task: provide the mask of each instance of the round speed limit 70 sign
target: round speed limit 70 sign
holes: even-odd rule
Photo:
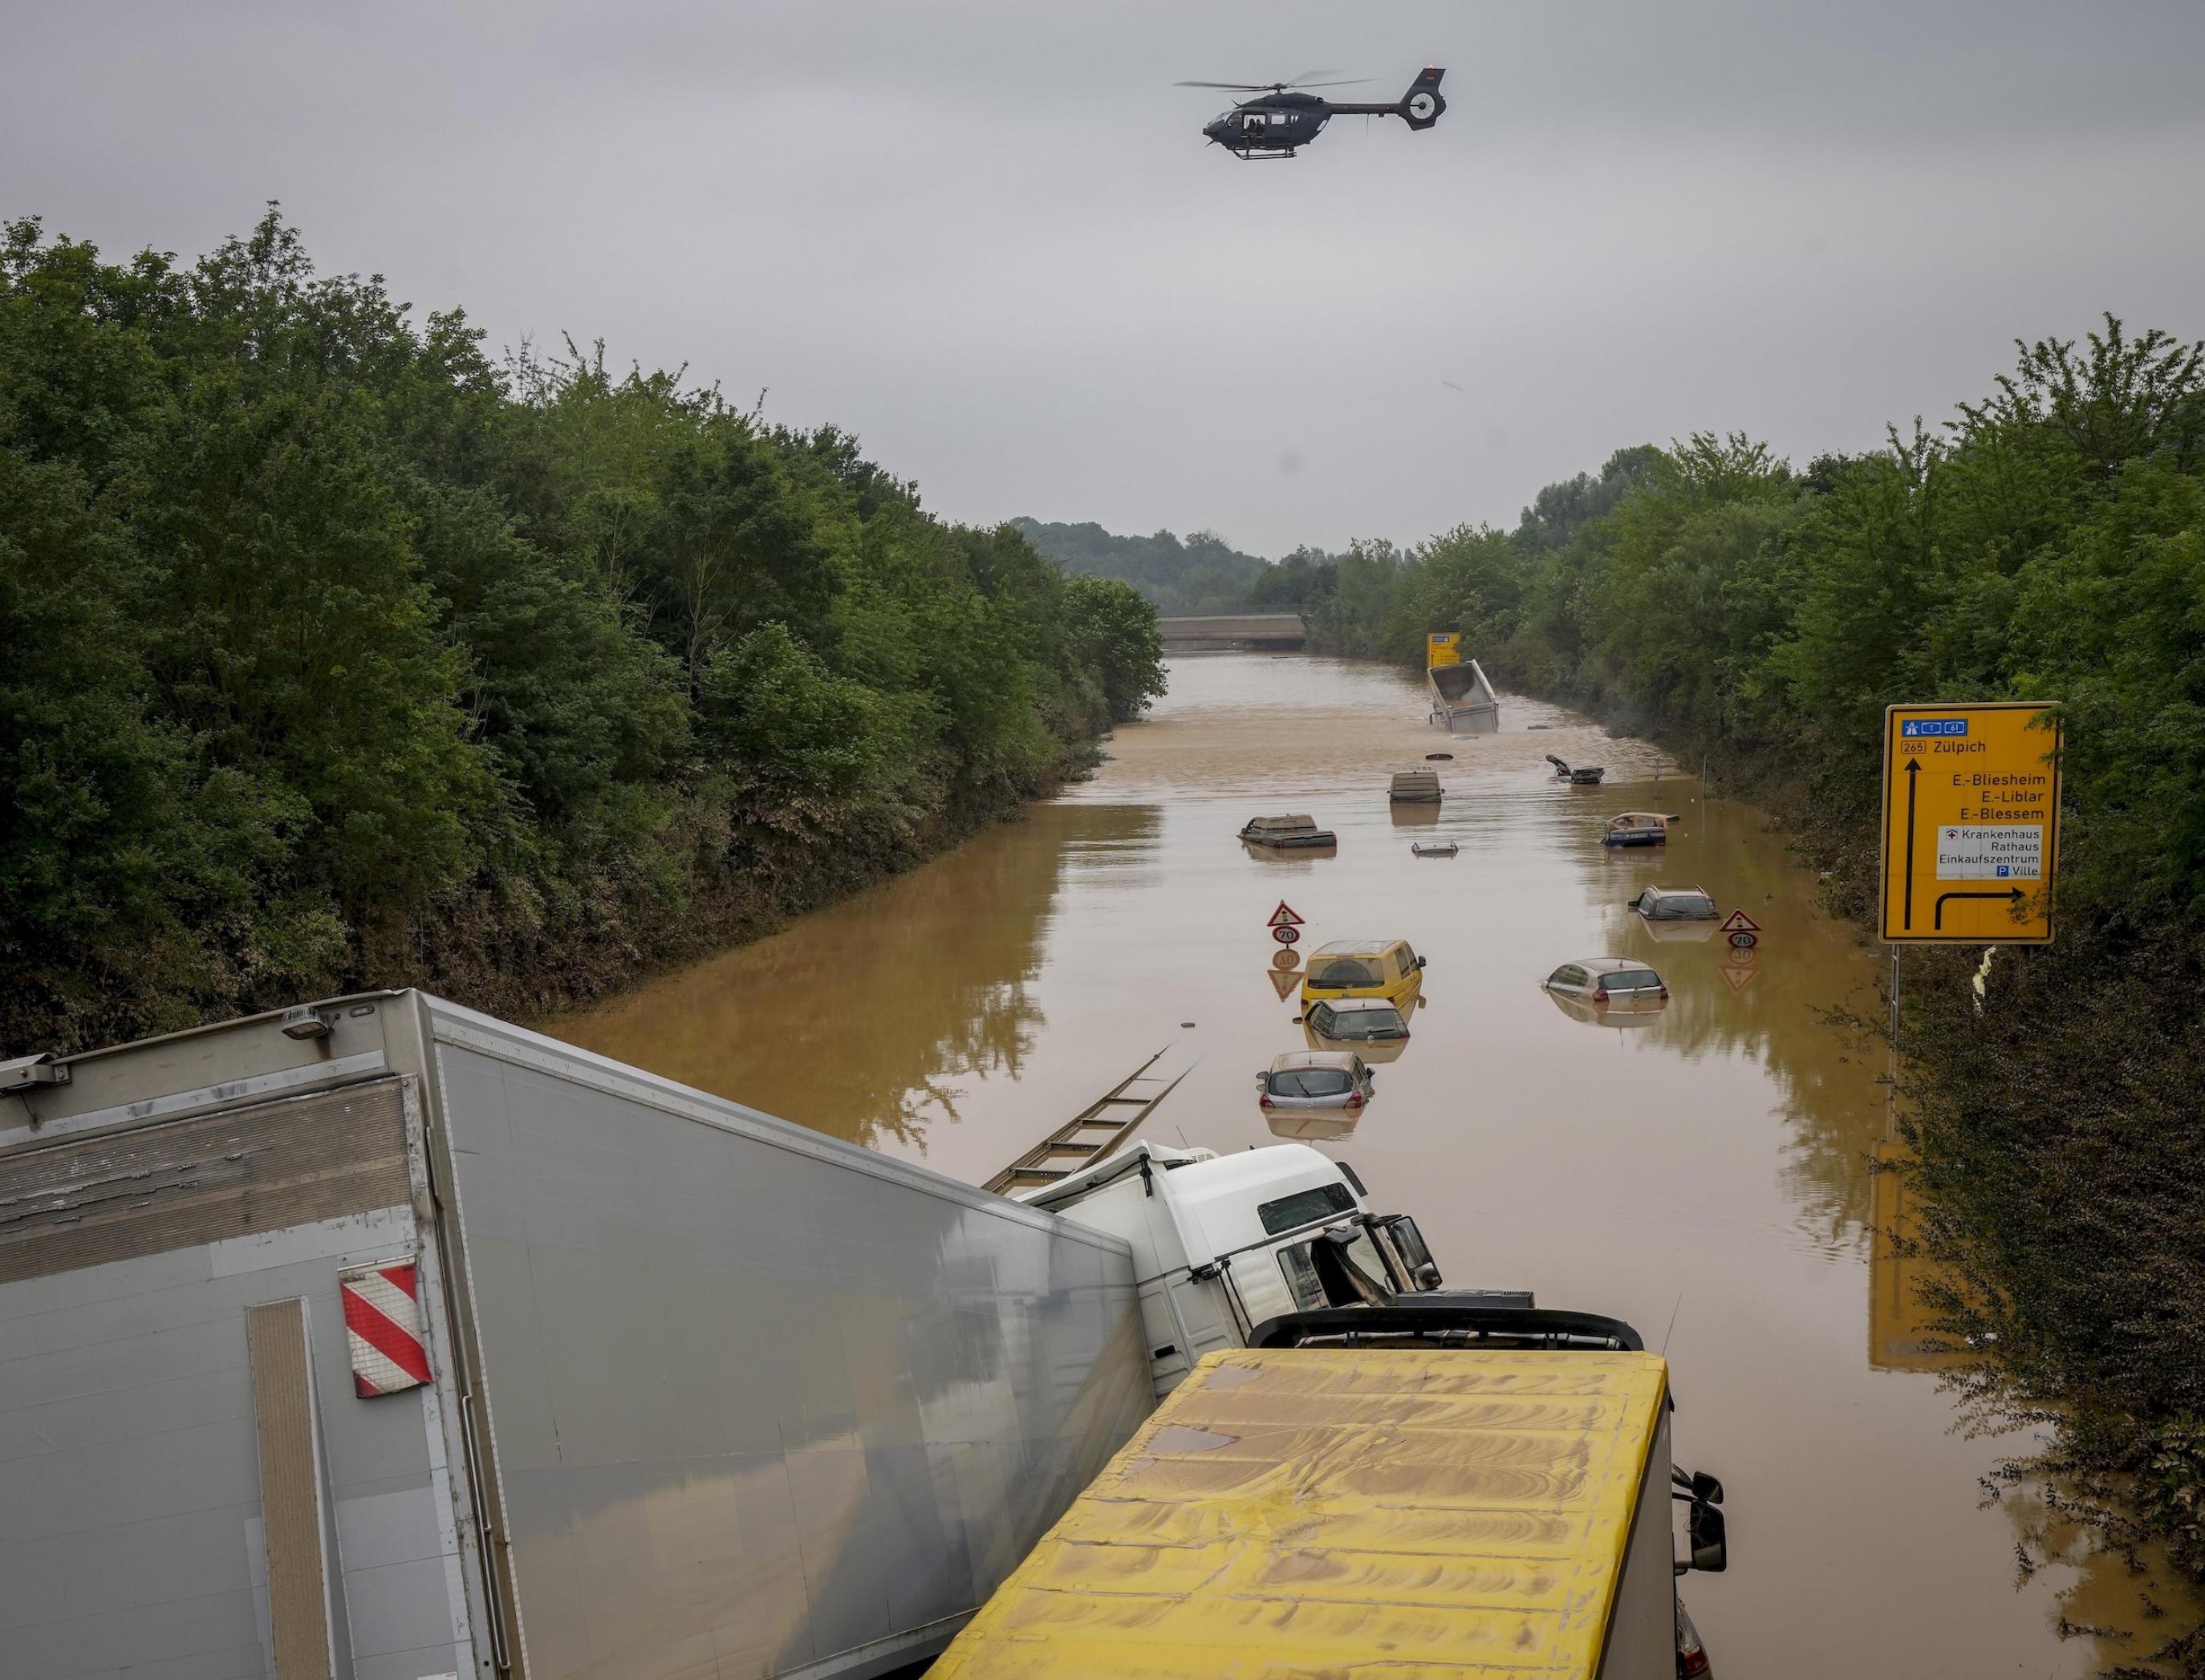
[[[1291,925],[1278,925],[1270,929],[1275,941],[1283,946],[1291,946],[1298,941],[1299,935],[1298,929]]]

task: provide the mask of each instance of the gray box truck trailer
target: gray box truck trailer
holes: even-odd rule
[[[12,1680],[423,1680],[871,1676],[942,1647],[1150,1410],[1150,1380],[1127,1246],[1120,1240],[410,991],[353,997],[62,1060],[0,1066],[0,1669]]]

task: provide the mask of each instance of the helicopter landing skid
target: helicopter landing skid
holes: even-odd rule
[[[1291,161],[1297,156],[1299,148],[1273,149],[1269,148],[1245,150],[1238,148],[1228,148],[1239,161]]]

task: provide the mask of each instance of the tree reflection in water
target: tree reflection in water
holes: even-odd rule
[[[773,935],[656,979],[603,1009],[554,1021],[544,1029],[569,1042],[862,1145],[924,1152],[929,1126],[958,1121],[962,1083],[999,1072],[1017,1077],[1043,1018],[1027,988],[1038,973],[1049,920],[1067,864],[1146,855],[1161,822],[1156,806],[1091,804],[1044,804],[902,877],[806,918],[799,934]]]

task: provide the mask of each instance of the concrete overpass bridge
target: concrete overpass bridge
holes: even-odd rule
[[[1158,622],[1166,653],[1205,650],[1297,650],[1305,645],[1307,632],[1299,613],[1162,616]]]

